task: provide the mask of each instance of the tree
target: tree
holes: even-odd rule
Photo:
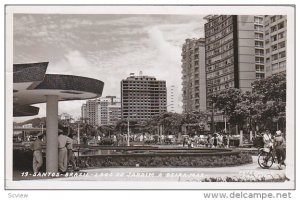
[[[262,100],[265,104],[268,101],[273,101],[280,102],[278,101],[286,102],[286,74],[284,73],[279,73],[281,74],[276,74],[271,76],[264,79],[258,80],[252,83],[252,93],[256,93],[257,94],[262,95]]]
[[[268,125],[266,128],[272,129],[272,125],[273,121],[285,123],[286,117],[286,73],[279,73],[281,74],[276,74],[261,80],[255,81],[252,85],[253,90],[252,91],[253,94],[260,96],[260,99],[256,103],[257,120],[262,124],[264,124],[260,126]],[[282,128],[285,128],[284,124]]]
[[[239,116],[245,116],[243,115],[245,114],[242,115],[242,111],[244,110],[242,105],[241,105],[237,108],[238,103],[241,103],[245,98],[245,97],[241,90],[236,88],[228,88],[230,89],[223,90],[213,94],[208,97],[214,105],[214,108],[219,109],[217,110],[223,111],[221,112],[229,117],[229,122],[233,124],[239,124],[243,122],[244,118],[239,118]]]

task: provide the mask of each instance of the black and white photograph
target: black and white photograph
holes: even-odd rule
[[[259,189],[288,190],[295,189],[296,170],[295,117],[295,6],[204,6],[198,5],[150,6],[82,6],[30,5],[26,6],[6,5],[5,10],[5,73],[6,80],[5,189],[205,189]]]

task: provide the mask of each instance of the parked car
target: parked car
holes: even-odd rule
[[[176,137],[173,135],[168,135],[167,137],[166,135],[165,142],[167,144],[175,144],[176,140]]]

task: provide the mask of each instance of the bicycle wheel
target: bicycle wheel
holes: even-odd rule
[[[274,163],[274,159],[273,155],[269,152],[261,151],[258,156],[258,163],[261,168],[266,169],[270,168],[273,164]]]

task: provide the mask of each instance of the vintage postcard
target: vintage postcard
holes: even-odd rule
[[[291,5],[279,6],[258,6],[154,5],[143,6],[139,5],[110,6],[100,5],[31,5],[25,6],[5,5],[5,73],[6,80],[5,189],[225,189],[274,189],[295,189],[295,133],[295,7]]]

